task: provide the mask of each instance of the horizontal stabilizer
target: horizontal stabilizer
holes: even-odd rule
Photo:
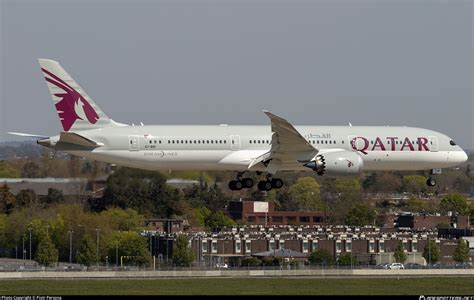
[[[98,143],[76,133],[70,132],[61,132],[59,142],[71,144],[89,148],[95,148],[99,147],[103,145],[102,143]]]
[[[25,137],[28,137],[42,139],[49,138],[49,136],[40,135],[25,133],[12,132],[8,132],[8,134],[13,135]]]

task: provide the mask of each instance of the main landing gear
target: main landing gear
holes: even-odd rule
[[[431,187],[436,186],[436,181],[431,177],[430,176],[427,180],[426,184]]]
[[[437,183],[436,180],[435,181],[431,175],[427,180],[426,184],[431,187],[436,186]],[[442,172],[442,170],[440,169],[432,169],[431,173],[432,175],[441,174]]]
[[[261,181],[258,182],[257,186],[259,190],[264,191],[269,191],[274,188],[278,189],[282,187],[284,183],[283,182],[280,178],[272,178],[272,176],[271,175],[267,175],[267,180]],[[253,187],[254,183],[254,181],[250,178],[242,178],[242,174],[239,173],[236,180],[233,180],[229,182],[229,189],[234,191],[243,189],[244,188],[249,188]]]

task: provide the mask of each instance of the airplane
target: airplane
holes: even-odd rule
[[[243,176],[253,171],[258,175],[265,173],[267,177],[257,183],[258,189],[264,191],[281,188],[284,182],[275,176],[278,172],[312,170],[319,176],[334,176],[357,175],[364,171],[395,170],[399,171],[432,170],[432,174],[437,174],[444,168],[454,167],[466,161],[468,157],[461,147],[446,135],[432,130],[410,127],[372,126],[316,126],[294,126],[285,119],[269,111],[264,111],[270,121],[270,126],[191,125],[129,125],[116,122],[109,117],[61,66],[56,60],[38,59],[63,129],[58,135],[50,136],[10,132],[12,134],[36,138],[38,144],[74,155],[118,165],[150,170],[221,170],[237,172],[236,178],[227,184],[232,191],[254,187],[253,179]],[[436,182],[431,175],[427,181],[427,186],[435,186]]]

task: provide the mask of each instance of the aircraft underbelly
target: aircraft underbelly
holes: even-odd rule
[[[253,157],[257,157],[261,151],[257,153],[245,150],[240,151],[220,150],[208,150],[204,151],[194,150],[157,150],[149,151],[107,150],[99,151],[67,151],[72,154],[119,165],[154,170],[223,170],[246,171]],[[366,154],[361,154],[364,161],[364,166],[363,170],[427,170],[435,168],[445,168],[457,165],[458,163],[449,161],[449,152],[444,151],[434,152],[411,152],[389,151],[373,151]],[[280,171],[289,171],[308,170],[303,165],[299,163],[289,164],[281,165]],[[252,171],[266,171],[262,163],[257,167],[252,169]]]
[[[373,152],[368,152],[368,155],[361,154],[364,161],[364,170],[427,170],[435,168],[444,168],[453,166],[457,164],[449,161],[449,152],[439,151],[441,152],[417,152],[385,151],[375,151]]]

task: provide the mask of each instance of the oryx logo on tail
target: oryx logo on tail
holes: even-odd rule
[[[62,124],[64,130],[69,131],[77,119],[87,121],[91,124],[95,124],[99,120],[99,116],[89,102],[79,93],[63,80],[44,68],[41,69],[45,74],[45,80],[64,91],[65,92],[58,93],[54,93],[54,96],[62,99],[59,102],[55,103],[55,106]]]

